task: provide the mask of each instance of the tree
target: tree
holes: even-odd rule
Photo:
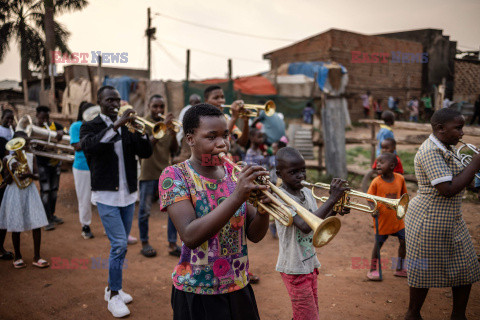
[[[48,63],[51,58],[49,50],[47,48],[46,26],[49,26],[48,37],[49,48],[58,49],[64,53],[71,53],[67,45],[67,41],[70,34],[64,26],[54,20],[55,13],[60,14],[66,12],[80,10],[88,5],[88,1],[83,0],[3,0],[0,3],[0,63],[3,59],[10,48],[11,41],[15,41],[19,45],[21,61],[21,74],[24,90],[25,103],[27,106],[28,100],[28,95],[27,80],[30,74],[30,65],[36,70],[42,70]],[[44,21],[46,16],[49,17],[48,22]],[[46,13],[48,7],[48,15]]]

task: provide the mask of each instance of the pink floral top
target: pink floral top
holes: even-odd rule
[[[188,292],[211,295],[232,292],[243,288],[249,283],[248,269],[249,265],[246,240],[246,202],[235,213],[227,224],[214,236],[193,250],[182,244],[181,256],[178,264],[175,268],[172,275],[173,283],[177,289]],[[196,172],[187,160],[179,164],[167,167],[163,172],[159,180],[159,190],[161,202],[160,209],[165,212],[168,206],[179,201],[191,201],[198,218],[208,214],[233,193],[236,185],[232,178],[232,170],[225,167],[225,177],[218,181],[201,176]]]

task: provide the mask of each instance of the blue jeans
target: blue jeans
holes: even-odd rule
[[[146,180],[144,181],[139,181],[140,201],[138,216],[138,221],[140,236],[140,240],[143,242],[149,241],[148,240],[149,218],[154,195],[158,195],[158,180]],[[177,239],[177,230],[172,222],[169,217],[168,220],[167,235],[169,243],[176,243]]]
[[[125,207],[116,207],[107,205],[97,202],[97,208],[103,225],[111,245],[109,260],[109,275],[108,282],[109,286],[112,291],[119,291],[122,287],[122,274],[123,266],[127,250],[127,239],[130,232],[135,208],[135,204],[134,203]]]

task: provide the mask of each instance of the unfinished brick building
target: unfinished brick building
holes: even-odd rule
[[[363,118],[363,107],[359,96],[369,90],[376,99],[381,99],[381,104],[384,110],[387,109],[387,100],[390,95],[400,99],[400,108],[404,108],[408,99],[414,96],[420,97],[422,86],[422,65],[421,61],[410,60],[402,62],[392,62],[391,52],[406,54],[422,54],[422,44],[418,42],[366,35],[335,29],[331,29],[325,32],[280,49],[264,54],[264,59],[270,59],[272,71],[284,63],[303,61],[332,61],[340,63],[348,69],[349,81],[346,92],[350,114],[353,121]],[[383,60],[381,54],[388,53],[389,58]]]
[[[466,101],[472,103],[476,100],[480,93],[480,60],[469,60],[455,59],[455,64],[454,91],[453,97],[454,101]]]

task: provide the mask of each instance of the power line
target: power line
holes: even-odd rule
[[[161,38],[162,39],[157,39],[155,40],[165,42],[170,44],[184,49],[188,49],[210,55],[215,56],[222,58],[229,58],[248,62],[261,63],[265,63],[264,61],[254,60],[255,59],[244,58],[232,56],[228,56],[213,52],[195,48],[185,46],[175,42]]]
[[[169,52],[167,48],[157,41],[154,41],[159,48],[177,65],[180,69],[184,70],[185,66],[184,62],[183,62],[178,59],[172,54]],[[192,72],[191,72],[193,76],[197,78],[202,78],[196,74]]]
[[[257,35],[246,33],[235,31],[219,28],[209,26],[196,23],[185,20],[167,15],[159,13],[155,13],[156,16],[159,16],[173,20],[198,27],[204,28],[220,32],[241,36],[256,38],[266,40],[281,41],[290,42],[294,42],[297,41],[293,39],[281,38],[271,37],[267,36]]]

